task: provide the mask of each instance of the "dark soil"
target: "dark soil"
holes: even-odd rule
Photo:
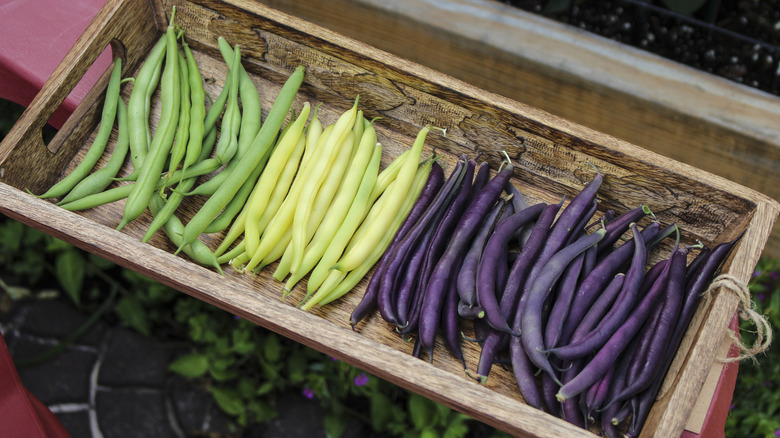
[[[520,9],[538,14],[659,55],[677,62],[780,96],[780,0],[711,0],[700,9],[688,15],[677,14],[668,9],[658,0],[574,0],[570,2],[563,0],[500,0]],[[564,4],[554,9],[555,4]]]

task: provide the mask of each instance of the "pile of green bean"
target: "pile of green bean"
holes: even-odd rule
[[[255,272],[278,260],[273,277],[284,284],[285,297],[309,272],[304,308],[329,303],[353,288],[380,257],[419,194],[431,168],[430,160],[420,164],[422,149],[429,127],[422,128],[414,146],[380,172],[382,149],[372,123],[358,109],[358,100],[331,125],[325,127],[307,101],[285,126],[304,76],[304,67],[298,67],[283,85],[265,119],[261,120],[261,94],[242,64],[240,47],[231,47],[223,37],[218,39],[220,52],[228,67],[223,89],[207,110],[204,79],[175,19],[174,7],[168,27],[135,76],[127,105],[120,95],[122,59],[115,59],[96,139],[77,168],[40,197],[61,199],[57,204],[74,212],[125,199],[119,231],[149,210],[153,218],[142,239],[145,243],[161,229],[178,249],[196,262],[222,272],[222,265],[229,263],[238,273]],[[174,214],[186,197],[198,195],[207,199],[186,225]],[[105,166],[90,173],[104,152],[115,122],[117,126],[117,143]],[[154,133],[150,128],[151,98],[159,88],[161,110]],[[214,251],[201,240],[201,235],[226,232]],[[128,156],[132,171],[124,178],[117,177]]]

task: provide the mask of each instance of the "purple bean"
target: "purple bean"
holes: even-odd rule
[[[634,249],[635,238],[632,237],[603,258],[581,282],[573,299],[568,317],[563,328],[562,337],[569,339],[605,286],[621,269],[626,262],[631,259]],[[644,241],[654,238],[659,232],[660,224],[654,222],[645,227],[640,233]]]
[[[459,267],[456,263],[461,260],[480,224],[497,200],[513,173],[514,168],[512,164],[508,164],[495,175],[476,196],[463,214],[454,231],[449,237],[449,242],[442,256],[436,264],[432,272],[426,288],[419,319],[419,337],[424,348],[432,355],[439,318],[449,278],[453,276]]]
[[[594,176],[591,180],[572,200],[563,210],[558,218],[555,222],[550,231],[548,242],[543,248],[540,254],[539,259],[542,265],[563,247],[569,235],[581,217],[590,207],[603,181],[603,176],[599,173]],[[530,277],[532,280],[536,275],[532,273]]]
[[[452,276],[442,312],[442,333],[444,338],[445,344],[450,352],[460,361],[465,371],[466,365],[460,343],[460,334],[458,314],[457,308],[459,300],[457,292],[456,283],[457,278]]]
[[[564,245],[570,244],[571,243],[580,237],[585,234],[587,225],[592,219],[599,205],[599,200],[593,199],[590,206],[587,210],[584,211],[575,225],[574,225],[565,242]]]
[[[605,224],[607,232],[604,239],[599,243],[598,248],[599,255],[612,250],[614,245],[629,228],[631,223],[635,223],[651,212],[646,205],[643,204],[638,207],[627,211]]]
[[[490,167],[488,162],[482,162],[476,166],[475,174],[471,188],[470,200],[487,184],[490,179]]]
[[[524,285],[526,276],[532,264],[545,242],[551,226],[563,203],[547,205],[539,216],[534,226],[530,237],[526,245],[522,248],[518,257],[514,262],[509,272],[506,284],[500,300],[499,307],[505,320],[509,321],[517,319],[514,310],[520,306],[517,302]],[[498,350],[503,333],[492,330],[488,334],[481,351],[477,374],[482,383],[486,382],[491,367]],[[514,331],[519,331],[520,327],[518,322]],[[517,373],[522,368],[518,367]]]
[[[528,357],[522,344],[521,337],[510,336],[510,358],[515,379],[521,394],[527,404],[540,410],[544,410],[544,404],[542,396],[534,376],[532,363]]]
[[[494,227],[502,213],[506,201],[501,197],[496,203],[492,210],[488,214],[475,235],[471,245],[465,256],[458,275],[457,288],[461,302],[469,307],[476,306],[476,283],[477,269],[486,243]]]
[[[435,161],[432,166],[426,183],[417,200],[391,242],[384,254],[380,259],[367,287],[363,297],[351,314],[350,323],[353,329],[366,316],[377,307],[377,296],[380,282],[384,268],[394,248],[405,235],[431,203],[434,196],[439,192],[444,180],[443,168]]]
[[[646,262],[648,255],[644,240],[636,225],[632,224],[631,228],[634,234],[634,250],[631,265],[626,274],[621,293],[615,304],[596,328],[586,333],[578,327],[573,333],[569,344],[555,348],[549,351],[564,359],[573,359],[582,357],[594,351],[603,345],[620,325],[634,306],[639,297],[639,292],[644,279]]]
[[[530,221],[536,219],[545,208],[546,204],[540,203],[513,214],[497,224],[485,247],[477,274],[477,302],[484,311],[488,322],[494,329],[512,334],[511,328],[500,311],[496,284],[498,265],[501,261],[501,255],[506,252],[508,243],[518,229]]]
[[[666,279],[667,283],[663,303],[655,314],[659,317],[651,319],[648,329],[640,335],[636,342],[638,354],[635,356],[636,360],[630,362],[627,377],[629,384],[617,394],[613,396],[609,403],[613,403],[623,401],[649,387],[659,371],[665,356],[664,350],[672,336],[675,323],[679,314],[684,290],[687,250],[681,248],[676,250],[670,258],[668,272]]]
[[[709,251],[695,275],[686,281],[685,294],[677,323],[671,338],[666,348],[664,361],[660,371],[650,387],[631,399],[634,409],[627,436],[638,436],[646,420],[659,389],[672,362],[690,322],[701,294],[705,290],[720,267],[743,234],[742,233],[732,241],[719,244]]]
[[[557,343],[576,288],[582,269],[586,253],[596,247],[591,247],[576,258],[568,265],[562,275],[558,288],[558,292],[552,305],[550,311],[548,318],[548,322],[545,327],[544,340],[545,349],[553,348]]]
[[[533,284],[528,291],[529,295],[523,310],[521,330],[521,340],[530,360],[541,369],[549,374],[557,381],[559,380],[551,366],[545,351],[542,330],[542,314],[543,306],[549,292],[567,265],[582,252],[594,245],[602,238],[605,232],[603,228],[584,236],[553,255],[540,271],[537,277],[533,280]]]
[[[395,313],[397,322],[404,325],[408,322],[409,310],[412,301],[416,285],[419,280],[419,272],[424,260],[427,248],[433,236],[434,230],[432,227],[425,231],[417,247],[413,249],[401,274],[400,282],[397,284],[397,288],[395,300]]]
[[[426,209],[418,214],[418,218],[393,250],[393,254],[384,268],[380,282],[377,298],[377,306],[384,320],[397,326],[402,325],[405,321],[399,321],[395,311],[395,294],[397,290],[396,285],[400,270],[405,266],[414,249],[418,244],[428,227],[436,227],[442,215],[442,208],[463,186],[463,182],[467,179],[466,170],[469,166],[465,163],[465,158],[461,157],[450,176],[441,189],[430,200]]]
[[[607,341],[599,348],[597,352],[584,368],[578,373],[576,377],[561,387],[557,396],[560,401],[578,395],[603,376],[609,367],[613,364],[615,359],[619,356],[647,320],[658,302],[662,300],[666,287],[666,281],[660,279],[668,275],[671,263],[668,263],[665,270],[668,274],[663,274],[648,292],[632,310],[629,316],[622,320],[617,330],[613,331]],[[626,283],[629,279],[627,274]]]

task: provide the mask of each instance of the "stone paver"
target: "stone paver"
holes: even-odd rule
[[[240,435],[230,428],[230,418],[221,411],[205,388],[168,371],[168,364],[183,351],[181,345],[169,345],[153,337],[145,336],[123,327],[114,327],[101,321],[55,356],[18,369],[23,384],[38,398],[48,406],[74,438],[178,438],[207,436],[211,438],[259,438],[263,437],[304,438],[324,436],[322,425],[324,410],[317,401],[308,400],[297,393],[283,395],[277,401],[278,418],[250,428]],[[79,328],[90,317],[75,309],[64,296],[56,300],[15,303],[11,313],[0,313],[0,328],[14,360],[33,357],[53,346]],[[343,438],[370,437],[369,432],[357,422]]]

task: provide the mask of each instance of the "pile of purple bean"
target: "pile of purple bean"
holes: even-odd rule
[[[405,338],[416,334],[413,354],[417,357],[426,352],[432,361],[436,336],[441,335],[448,350],[463,363],[465,371],[484,384],[494,364],[510,365],[525,402],[584,428],[598,423],[606,436],[638,436],[702,294],[739,238],[710,248],[701,245],[682,247],[676,223],[663,228],[644,204],[618,215],[609,210],[599,217],[597,195],[604,177],[599,173],[563,208],[564,203],[528,205],[510,180],[514,166],[505,162],[492,178],[487,164],[461,157],[449,176],[435,163],[422,194],[372,274],[363,299],[353,311],[350,322],[354,327],[374,309]],[[461,322],[472,321],[476,340],[482,346],[476,373],[468,373],[460,342],[463,340]],[[667,238],[675,238],[672,250],[657,248]]]

